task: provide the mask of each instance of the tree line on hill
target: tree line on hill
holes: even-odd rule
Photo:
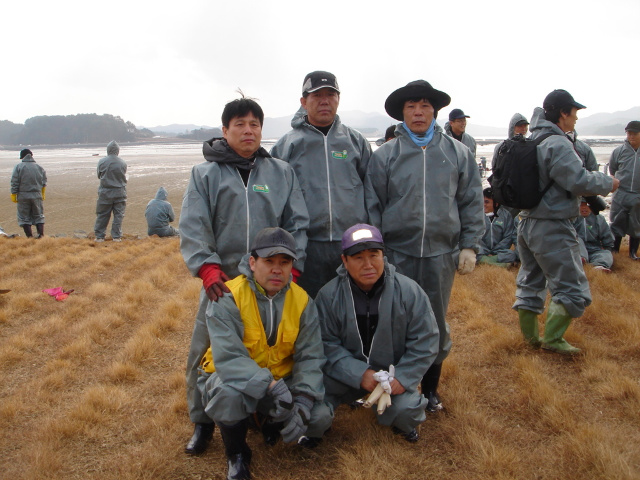
[[[18,124],[5,120],[0,122],[0,144],[7,145],[43,145],[103,143],[113,140],[121,142],[128,142],[153,137],[154,133],[147,129],[137,129],[134,124],[119,117],[108,114],[99,115],[95,114],[78,114],[63,116],[38,116],[27,119],[24,124]]]

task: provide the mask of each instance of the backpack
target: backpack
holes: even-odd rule
[[[520,134],[504,141],[497,153],[492,174],[488,179],[493,191],[493,199],[498,203],[505,206],[518,209],[530,209],[538,205],[544,195],[555,181],[550,181],[541,192],[539,188],[539,174],[537,158],[537,146],[548,137],[555,134],[549,133],[541,136],[534,140],[526,139]]]

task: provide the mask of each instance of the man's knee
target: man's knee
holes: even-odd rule
[[[331,426],[333,419],[334,411],[332,406],[327,402],[315,402],[311,412],[311,417],[307,432],[307,436],[314,437],[321,437]]]

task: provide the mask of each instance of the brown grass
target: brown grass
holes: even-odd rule
[[[1,287],[13,290],[0,298],[0,477],[10,479],[223,479],[226,466],[218,432],[209,451],[199,458],[187,457],[182,450],[191,433],[185,398],[184,368],[201,283],[188,274],[179,252],[177,239],[149,238],[99,244],[72,238],[46,238],[41,241],[0,238]],[[630,261],[624,252],[616,258],[615,274],[606,275],[586,267],[594,301],[583,317],[575,321],[565,337],[586,351],[575,360],[527,348],[521,340],[513,304],[515,271],[480,265],[471,276],[456,278],[449,314],[454,347],[443,369],[441,392],[447,411],[429,418],[420,428],[421,440],[415,445],[408,444],[376,424],[370,410],[338,409],[334,425],[322,445],[312,452],[281,444],[265,447],[259,434],[250,431],[249,442],[254,451],[253,471],[257,479],[489,479],[544,478],[640,479],[640,309],[638,294],[640,265]],[[76,289],[66,301],[57,302],[40,290],[58,286]]]

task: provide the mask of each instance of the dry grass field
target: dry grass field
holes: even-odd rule
[[[86,239],[60,238],[20,239],[0,238],[0,289],[12,289],[0,298],[0,479],[219,479],[225,476],[225,460],[218,431],[208,452],[199,457],[188,457],[182,450],[192,431],[188,418],[185,396],[184,367],[201,282],[190,277],[179,254],[178,239],[148,238],[98,244]],[[254,451],[253,472],[257,479],[579,479],[640,479],[640,321],[639,280],[640,265],[628,259],[624,247],[610,276],[587,268],[595,302],[571,327],[566,339],[584,349],[585,355],[572,359],[528,348],[521,342],[516,314],[511,309],[516,271],[480,265],[471,276],[456,278],[449,315],[454,347],[444,366],[441,393],[447,411],[427,419],[420,429],[420,442],[410,445],[375,423],[372,411],[339,408],[333,427],[322,444],[313,452],[286,445],[266,446],[257,432],[249,432],[249,442]],[[76,291],[60,303],[40,290],[58,286]]]

